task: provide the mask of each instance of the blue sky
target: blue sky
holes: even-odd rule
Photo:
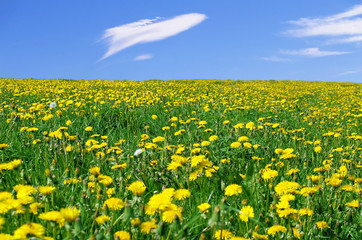
[[[27,1],[13,0],[0,0],[0,77],[15,78],[47,78],[124,80],[173,79],[293,80],[362,82],[362,2],[355,0],[310,0],[298,1],[282,0],[278,1],[262,0],[257,1],[247,0],[190,0],[174,1],[166,0],[98,1],[64,0],[60,1],[38,0]]]

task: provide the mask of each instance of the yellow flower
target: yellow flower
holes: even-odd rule
[[[217,230],[214,235],[215,238],[219,240],[230,239],[232,237],[232,233],[228,230],[224,229],[220,230]]]
[[[269,239],[268,235],[266,235],[258,234],[257,232],[253,232],[253,237],[257,239],[268,240],[269,240]]]
[[[130,240],[131,238],[130,234],[126,231],[117,231],[116,233],[115,231],[114,238],[116,240],[116,239],[119,240]]]
[[[213,135],[209,137],[209,141],[211,142],[215,141],[219,139],[219,137],[215,135]]]
[[[155,120],[159,117],[156,115],[152,115],[152,119]]]
[[[177,218],[181,220],[182,222],[182,207],[179,207],[174,204],[172,204],[164,210],[162,214],[162,221],[169,223],[171,223],[175,221],[176,219]]]
[[[177,200],[183,200],[191,196],[191,194],[189,190],[187,189],[179,189],[177,190],[176,190],[173,197]]]
[[[5,223],[5,219],[1,217],[0,218],[0,230],[1,230],[4,223]]]
[[[50,211],[48,212],[42,213],[39,215],[39,219],[40,219],[48,221],[53,221],[58,223],[60,225],[58,226],[63,226],[65,222],[65,220],[62,214],[58,211]]]
[[[255,217],[253,207],[250,206],[246,206],[242,208],[239,213],[239,217],[243,222],[247,222],[249,221],[249,217],[253,218]]]
[[[278,176],[278,171],[269,169],[268,167],[267,169],[265,169],[262,173],[262,178],[266,181],[272,180],[273,179]]]
[[[70,151],[74,150],[74,146],[68,146],[65,148],[66,152],[72,152]]]
[[[182,166],[182,165],[181,163],[173,161],[172,161],[168,164],[167,169],[168,170],[178,170],[176,169]]]
[[[226,196],[230,196],[237,195],[242,193],[242,187],[240,185],[236,184],[232,184],[228,186],[225,189],[225,194]]]
[[[345,204],[346,206],[351,207],[358,208],[359,206],[359,201],[358,200],[354,200]]]
[[[41,194],[46,195],[48,195],[52,193],[55,189],[55,187],[51,186],[39,186],[38,190]]]
[[[45,228],[41,225],[37,223],[28,223],[30,224],[25,224],[20,227],[14,231],[13,239],[28,239],[27,236],[30,235],[41,238],[44,234],[45,232]]]
[[[140,226],[141,232],[145,234],[149,234],[152,230],[157,228],[157,225],[155,220],[154,219],[151,221],[143,222]]]
[[[304,209],[301,209],[298,211],[298,215],[301,216],[312,216],[314,213],[314,211],[310,209],[306,208],[302,208]]]
[[[252,147],[252,144],[248,142],[244,142],[243,145],[246,149],[248,149]]]
[[[318,146],[314,148],[314,150],[316,153],[320,153],[322,150],[323,149],[319,146]]]
[[[111,210],[121,210],[125,205],[123,201],[121,199],[117,198],[110,198],[108,199],[104,202],[102,210],[103,209],[107,208],[106,207]]]
[[[165,141],[165,138],[160,136],[157,137],[152,140],[153,142],[154,143],[161,142]]]
[[[141,222],[139,218],[135,218],[131,220],[131,224],[134,226],[136,226],[140,225]]]
[[[285,233],[287,232],[287,228],[283,227],[285,226],[277,225],[275,225],[271,227],[267,230],[268,235],[275,235],[277,233],[281,232]]]
[[[199,205],[198,204],[198,208],[201,213],[207,213],[209,209],[211,206],[209,203],[203,203]]]
[[[134,195],[139,196],[143,194],[146,189],[146,187],[144,183],[140,181],[136,181],[131,184],[130,185],[127,189],[127,190],[131,191]]]
[[[89,132],[93,131],[93,127],[89,126],[85,128],[85,131]]]
[[[223,125],[226,125],[230,123],[230,121],[229,120],[225,120],[224,122],[223,120]]]
[[[111,177],[106,175],[100,174],[98,177],[98,181],[103,184],[103,185],[108,186],[113,182],[113,179]]]
[[[176,117],[172,117],[170,120],[170,122],[174,122],[178,121],[178,118]]]
[[[0,144],[0,150],[6,148],[10,146],[9,144]]]
[[[61,214],[65,220],[65,221],[70,222],[74,221],[78,218],[80,214],[80,210],[76,209],[78,208],[72,208],[68,207],[66,208],[62,208],[60,211]]]
[[[234,148],[238,148],[242,145],[241,144],[240,142],[233,142],[230,146],[230,147]]]
[[[206,147],[204,146],[209,146],[210,144],[210,142],[208,141],[202,141],[201,144],[201,146]]]
[[[238,138],[238,141],[241,142],[248,142],[249,140],[250,139],[246,136],[242,136]]]
[[[333,177],[331,178],[326,178],[325,181],[327,184],[328,185],[335,187],[339,187],[341,185],[342,181],[343,180]]]
[[[292,228],[293,234],[296,238],[300,239],[302,235],[297,228]]]
[[[41,208],[43,206],[42,203],[41,203],[35,202],[37,203],[33,203],[29,205],[29,207],[30,211],[34,214],[38,214],[38,208]]]
[[[283,181],[279,183],[274,188],[277,194],[281,196],[285,194],[292,193],[296,193],[297,189],[301,187],[299,184],[300,183],[287,181]]]
[[[89,172],[93,175],[95,176],[100,175],[100,168],[98,167],[94,167],[90,169],[89,168]]]
[[[101,215],[103,216],[98,216],[95,220],[98,224],[102,225],[103,224],[111,219],[110,217],[106,215]]]
[[[316,225],[318,229],[330,228],[327,223],[328,222],[323,221],[320,221],[316,222]]]
[[[70,126],[72,124],[71,120],[68,120],[66,123],[67,126]]]
[[[299,169],[290,169],[287,173],[288,176],[296,173],[300,171]]]

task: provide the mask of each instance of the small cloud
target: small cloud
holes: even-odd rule
[[[362,34],[362,18],[358,17],[362,15],[362,4],[360,4],[347,11],[337,14],[325,17],[319,18],[301,18],[298,20],[288,22],[294,25],[298,27],[297,28],[286,31],[286,34],[296,37],[326,36],[358,35]]]
[[[322,51],[318,49],[320,48],[306,48],[308,49],[294,50],[286,50],[282,51],[282,53],[290,55],[296,55],[312,57],[319,57],[336,55],[349,54],[350,52],[329,51]]]
[[[362,42],[362,35],[357,35],[359,36],[347,37],[349,38],[336,39],[332,39],[326,42],[332,44],[347,43]]]
[[[347,72],[343,72],[338,74],[339,76],[346,75],[355,74],[359,72],[356,71],[345,71]]]
[[[136,61],[147,60],[153,58],[153,55],[149,54],[142,54],[144,55],[140,55],[134,58],[133,60]]]
[[[191,13],[177,16],[167,20],[160,21],[161,18],[147,19],[143,19],[136,22],[130,23],[107,29],[103,35],[103,39],[105,39],[108,45],[108,50],[100,60],[102,60],[120,51],[137,44],[157,41],[162,40],[169,37],[174,36],[195,26],[204,21],[207,17],[206,15],[198,13]]]
[[[274,62],[287,62],[291,61],[290,59],[278,57],[274,56],[270,56],[272,57],[265,57],[257,58],[260,60]]]

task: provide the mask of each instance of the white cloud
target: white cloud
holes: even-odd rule
[[[339,73],[338,75],[342,76],[343,75],[347,75],[359,73],[356,71],[347,71],[345,72]]]
[[[305,48],[307,49],[295,50],[286,50],[282,51],[282,53],[292,55],[297,55],[313,57],[318,57],[335,55],[339,55],[351,53],[349,52],[329,51],[322,51],[318,49],[320,48]]]
[[[274,62],[287,62],[292,60],[285,58],[284,58],[273,56],[269,57],[265,57],[257,58],[260,60]]]
[[[341,36],[345,35],[354,36],[362,34],[362,4],[360,4],[347,11],[338,14],[320,18],[301,18],[295,21],[290,21],[290,23],[296,25],[297,28],[289,30],[286,33],[292,36],[297,37],[323,36]]]
[[[144,55],[140,55],[134,58],[133,60],[136,61],[147,60],[153,58],[153,55],[149,54],[142,54]]]
[[[349,43],[358,42],[362,42],[362,35],[359,35],[355,36],[346,38],[338,39],[332,39],[327,42],[329,43],[335,44],[342,43]]]
[[[108,45],[108,50],[100,60],[102,60],[118,52],[136,44],[158,41],[178,34],[189,29],[205,20],[207,17],[206,15],[197,13],[186,14],[177,16],[171,19],[167,20],[160,21],[160,18],[150,19],[143,19],[132,23],[126,24],[111,28],[105,30],[103,37],[107,41]]]

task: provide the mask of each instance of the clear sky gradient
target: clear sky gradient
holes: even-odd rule
[[[25,1],[15,0],[0,0],[0,77],[17,78],[135,80],[159,79],[163,80],[178,79],[289,80],[362,82],[362,2],[355,0],[307,0],[301,1],[279,0],[274,1],[266,0],[255,1],[251,0],[184,0],[180,1],[162,0],[110,0],[104,1],[86,0],[64,0],[60,1],[40,0]]]

